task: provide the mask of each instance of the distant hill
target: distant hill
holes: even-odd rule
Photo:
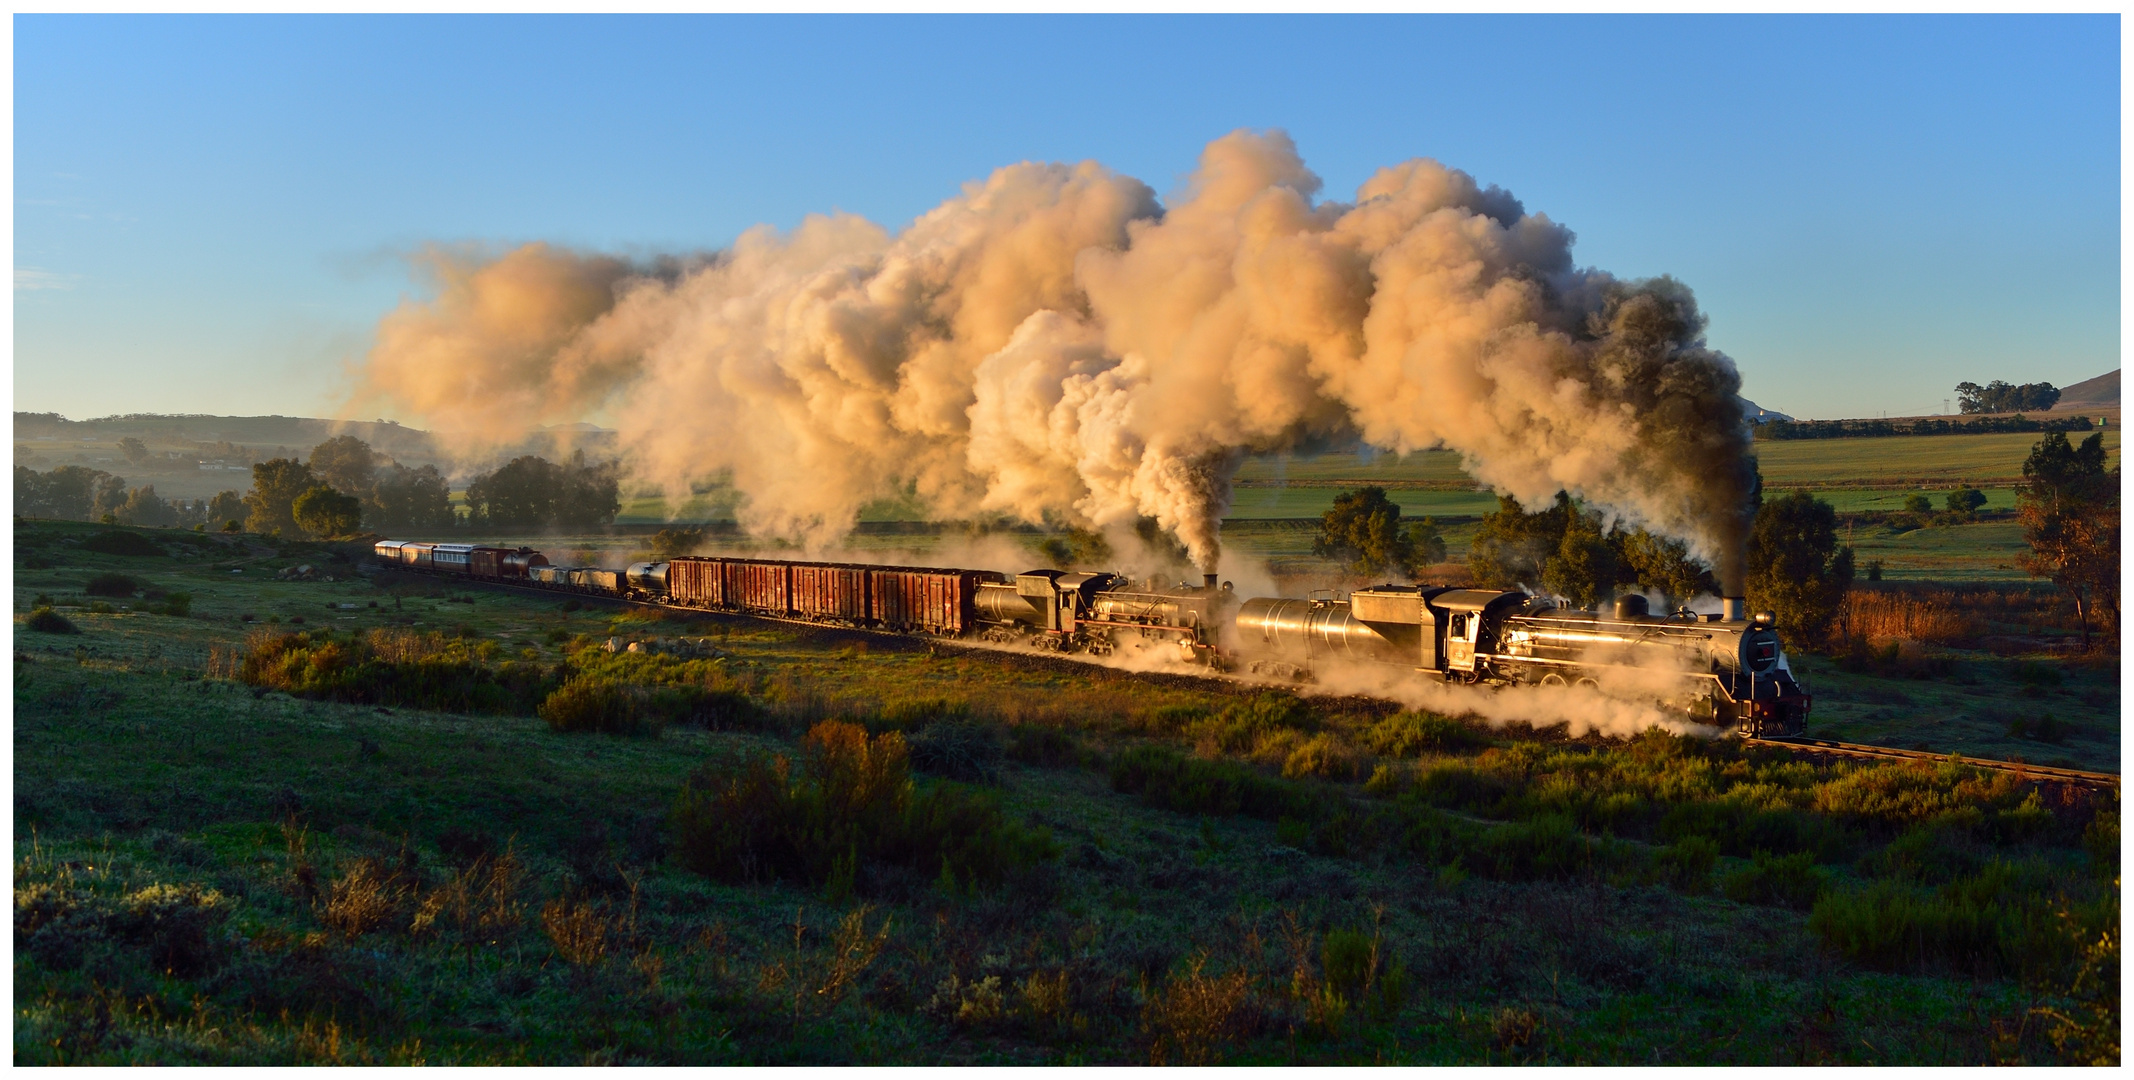
[[[2103,375],[2063,388],[2061,397],[2055,408],[2060,409],[2108,407],[2117,408],[2120,404],[2120,370],[2116,369]]]
[[[1745,398],[1740,399],[1751,422],[1758,424],[1773,422],[1789,422],[1795,419],[1789,415],[1773,410],[1768,410]]]
[[[429,432],[388,421],[339,421],[309,417],[129,414],[74,421],[57,413],[31,413],[18,411],[13,414],[13,437],[17,440],[109,443],[130,436],[160,448],[167,445],[231,443],[267,451],[282,449],[307,452],[314,445],[340,434],[353,434],[379,450],[402,460],[427,461],[436,457]]]

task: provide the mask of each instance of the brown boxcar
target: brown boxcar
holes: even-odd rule
[[[668,596],[674,602],[697,607],[716,608],[724,605],[722,559],[697,557],[677,557],[669,561],[667,578]]]
[[[477,547],[467,551],[467,572],[473,577],[494,579],[500,576],[500,564],[504,551],[495,548]]]
[[[870,619],[869,567],[843,564],[793,563],[789,565],[790,588],[790,610],[797,616],[813,619],[865,623]]]
[[[959,635],[974,627],[977,584],[982,581],[1000,581],[1006,578],[995,572],[933,568],[875,567],[870,572],[874,620],[888,629]]]
[[[791,564],[783,561],[730,559],[724,561],[723,607],[779,616],[791,614],[790,574]]]

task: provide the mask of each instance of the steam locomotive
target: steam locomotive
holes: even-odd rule
[[[1304,679],[1342,667],[1409,669],[1450,682],[1556,688],[1628,681],[1690,718],[1753,737],[1800,735],[1813,700],[1791,673],[1769,612],[1748,617],[1743,600],[1729,597],[1718,614],[1653,614],[1642,596],[1621,596],[1607,612],[1567,608],[1524,592],[1389,585],[1303,598],[1237,598],[1231,585],[1207,574],[1198,585],[1044,569],[1013,575],[981,570],[718,557],[682,557],[613,569],[553,566],[536,550],[387,540],[374,545],[377,559],[401,568],[678,606],[1103,655],[1129,645],[1168,651],[1183,661],[1277,678]]]

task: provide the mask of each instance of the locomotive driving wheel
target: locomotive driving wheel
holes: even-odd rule
[[[1544,675],[1538,681],[1539,686],[1560,688],[1568,685],[1566,681],[1561,675],[1552,672]]]

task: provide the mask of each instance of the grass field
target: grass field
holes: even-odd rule
[[[1434,517],[1451,522],[1446,534],[1454,559],[1463,559],[1474,528],[1469,520],[1497,509],[1493,494],[1475,491],[1454,453],[1435,450],[1406,456],[1330,454],[1309,458],[1266,456],[1250,459],[1240,468],[1224,533],[1232,550],[1271,562],[1279,575],[1310,572],[1299,563],[1309,552],[1272,521],[1317,519],[1342,491],[1370,484],[1382,485],[1407,518]],[[1767,492],[1784,492],[1807,487],[1842,513],[1899,511],[1909,496],[1925,492],[1938,510],[1946,493],[1960,486],[1978,486],[1987,494],[1986,511],[2012,511],[2022,462],[2039,437],[2028,433],[1758,442],[1756,451]],[[2015,581],[2027,577],[2014,567],[2023,544],[2012,524],[1992,521],[1959,527],[1901,530],[1878,525],[1860,547],[1860,557],[1882,559],[1892,580]],[[628,501],[617,521],[624,524],[730,519],[737,495],[723,491],[698,496],[672,514],[658,498],[638,497]],[[871,504],[860,516],[866,522],[917,520],[924,512],[904,499]],[[2119,432],[2115,427],[2103,433],[2112,465],[2118,464]],[[904,541],[922,552],[936,544],[935,540]],[[860,547],[884,541],[855,539]]]
[[[17,525],[15,591],[16,1063],[1376,1063],[1967,1063],[2075,1060],[2034,1006],[2085,1016],[2069,993],[2076,935],[2116,918],[2117,801],[2016,785],[1962,768],[1812,763],[1691,738],[1570,739],[1559,729],[1484,729],[1354,699],[1292,700],[1219,682],[1146,676],[725,617],[679,619],[422,579],[372,577],[320,546],[150,532],[164,555],[101,555],[80,545],[104,526]],[[821,878],[730,882],[697,872],[676,799],[686,784],[743,776],[750,754],[802,755],[801,732],[827,718],[909,738],[915,793],[997,823],[1020,870],[992,886],[855,848]],[[227,677],[260,630],[307,633],[315,665],[377,632],[426,635],[476,669],[517,662],[556,680],[608,663],[600,639],[708,642],[715,660],[645,661],[632,670],[690,672],[755,702],[751,722],[669,725],[634,736],[560,733],[531,715],[301,696]],[[1826,733],[2116,768],[2117,671],[1978,654],[1954,678],[1801,658]],[[2010,740],[2008,720],[2045,709],[2060,720],[2059,741]],[[84,583],[102,572],[135,577],[143,597],[84,597]],[[80,632],[27,629],[40,596]],[[301,563],[320,581],[278,578]]]

